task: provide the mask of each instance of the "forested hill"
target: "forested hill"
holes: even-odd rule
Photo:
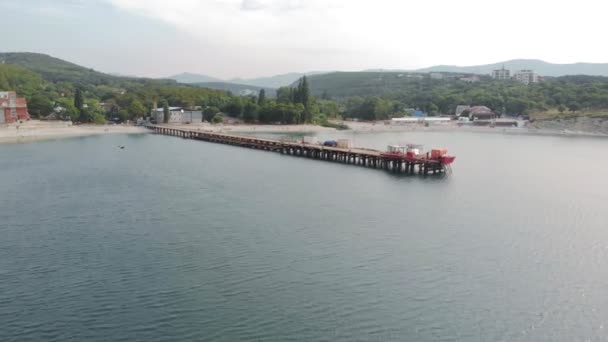
[[[66,115],[81,121],[91,121],[96,117],[100,119],[104,116],[111,117],[119,117],[124,120],[142,116],[149,112],[154,103],[161,105],[166,102],[172,106],[192,107],[207,103],[219,105],[229,101],[231,97],[226,92],[193,86],[180,84],[172,80],[162,80],[109,75],[43,54],[29,53],[0,53],[0,90],[14,90],[27,99],[29,112],[35,117],[47,115],[53,111],[53,107],[60,106],[66,109]],[[77,110],[74,106],[74,99],[79,89],[87,105],[88,110]],[[104,102],[104,107],[98,104]]]
[[[335,117],[339,116],[337,104],[331,101],[318,101],[311,96],[307,82],[303,78],[299,86],[289,92],[293,97],[276,100],[270,97],[275,93],[275,89],[260,89],[257,96],[235,96],[226,91],[211,89],[193,85],[180,84],[172,80],[162,80],[126,77],[105,74],[45,55],[28,53],[5,53],[0,55],[0,90],[13,90],[28,100],[28,112],[35,118],[41,118],[51,113],[78,122],[89,122],[102,123],[109,119],[123,121],[147,116],[155,104],[167,110],[169,106],[177,106],[191,109],[199,107],[203,110],[203,119],[214,122],[223,122],[224,114],[250,122],[279,123],[316,123],[328,125],[327,117]],[[257,87],[243,86],[249,89]]]
[[[264,89],[267,97],[272,98],[276,98],[276,89],[235,83],[227,82],[202,82],[198,83],[191,83],[194,85],[201,87],[220,90],[228,91],[237,96],[250,96],[252,95],[257,96],[260,90]]]
[[[8,64],[20,66],[39,74],[46,80],[52,82],[69,82],[74,84],[91,85],[122,85],[128,82],[141,82],[165,84],[177,83],[173,80],[166,79],[158,80],[132,77],[128,77],[112,75],[100,72],[57,58],[45,54],[24,52],[9,52],[7,53],[0,53],[0,61],[4,64]]]
[[[559,76],[574,75],[608,76],[608,63],[585,63],[557,64],[535,59],[515,59],[502,62],[483,65],[467,66],[440,65],[422,69],[416,70],[416,72],[444,72],[471,73],[487,75],[491,74],[492,70],[498,69],[505,67],[513,72],[518,70],[527,69],[533,70],[541,75],[557,77]]]
[[[223,91],[176,83],[172,80],[161,80],[108,75],[45,55],[24,53],[0,53],[0,90],[14,90],[27,99],[29,112],[35,117],[42,117],[62,107],[65,115],[82,122],[101,122],[106,118],[130,119],[147,115],[154,104],[191,108],[201,106],[208,109],[208,115],[215,115],[218,111],[249,121],[292,123],[325,122],[328,117],[350,117],[368,120],[381,120],[406,114],[410,108],[421,109],[430,115],[453,114],[457,105],[484,105],[501,114],[523,114],[552,113],[582,115],[605,115],[608,111],[608,77],[594,76],[566,76],[546,79],[541,83],[526,85],[513,81],[497,81],[481,75],[476,83],[466,74],[444,73],[438,78],[426,73],[396,72],[338,72],[316,75],[304,78],[291,86],[277,89],[277,99],[273,99],[270,92],[259,98],[253,96],[237,97]],[[87,104],[77,109],[76,103]]]
[[[309,81],[312,95],[327,99],[334,99],[346,104],[347,112],[359,113],[348,108],[368,108],[360,113],[368,118],[379,118],[384,117],[399,108],[419,108],[431,114],[453,114],[457,105],[485,105],[499,113],[512,114],[523,114],[534,112],[558,111],[562,112],[593,111],[608,111],[608,77],[594,76],[566,76],[554,78],[547,78],[544,82],[528,85],[513,81],[495,81],[486,76],[481,76],[479,82],[470,83],[461,79],[467,75],[459,74],[444,74],[443,79],[434,79],[427,73],[385,72],[339,72],[328,74],[310,76]],[[369,108],[390,108],[377,115],[364,113],[375,112]]]

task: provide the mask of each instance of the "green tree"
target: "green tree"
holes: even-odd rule
[[[558,106],[558,110],[560,114],[566,111],[567,109],[565,105],[561,104]]]
[[[581,108],[581,104],[575,101],[572,101],[568,103],[567,106],[570,111],[574,113],[575,112]]]
[[[125,121],[129,120],[129,113],[126,109],[122,109],[118,111],[117,115],[119,119],[121,122],[125,122]]]
[[[58,105],[63,108],[63,110],[60,114],[64,117],[69,117],[71,121],[75,121],[79,119],[80,113],[74,105],[73,101],[72,101],[67,98],[62,98],[57,101]]]
[[[136,100],[135,100],[131,102],[131,104],[126,108],[130,115],[130,118],[136,118],[145,116],[146,112],[146,108],[140,101]]]
[[[164,101],[163,106],[163,121],[164,123],[168,123],[169,121],[170,111],[169,106],[167,101]]]
[[[334,101],[326,100],[319,100],[318,103],[319,108],[320,112],[330,118],[336,118],[338,117],[340,113],[340,109],[338,103]]]
[[[306,108],[308,108],[310,99],[311,98],[310,89],[307,77],[303,76],[301,79],[300,85],[298,91],[299,102],[303,104]]]
[[[207,119],[207,121],[211,122],[215,114],[216,114],[220,111],[218,107],[212,106],[210,107],[208,107],[203,110],[203,121],[206,117]]]
[[[74,101],[74,107],[78,110],[79,114],[79,119],[77,119],[81,122],[90,122],[90,119],[88,115],[89,114],[84,111],[84,97],[80,88],[77,88],[75,92]]]
[[[257,106],[263,106],[266,100],[266,98],[265,89],[261,89],[259,92],[257,104],[259,105]]]
[[[106,123],[106,119],[104,115],[100,113],[96,113],[93,117],[93,123],[98,124],[104,124]]]
[[[211,122],[215,124],[219,123],[222,123],[224,119],[224,116],[222,114],[218,113],[216,113],[213,117],[211,121]]]
[[[433,103],[431,102],[428,107],[428,113],[433,116],[437,114],[439,110],[439,107]]]
[[[294,89],[290,87],[279,87],[277,90],[277,102],[282,103],[292,103],[294,100]]]
[[[39,118],[43,116],[48,115],[53,109],[53,104],[51,100],[47,96],[40,94],[35,94],[29,98],[27,102],[28,112],[32,115]]]
[[[243,120],[246,122],[250,123],[256,121],[257,119],[259,107],[256,103],[249,101],[245,104],[243,112]]]
[[[226,113],[231,116],[236,117],[240,116],[243,112],[244,106],[242,99],[239,97],[233,97],[227,104],[223,106],[222,111]]]
[[[77,110],[82,110],[84,105],[84,98],[82,92],[80,88],[77,88],[75,92],[74,101],[74,105]]]

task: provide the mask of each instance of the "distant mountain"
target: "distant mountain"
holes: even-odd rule
[[[192,84],[205,83],[219,83],[215,85],[220,87],[222,83],[228,84],[245,85],[258,87],[268,89],[275,89],[283,86],[287,86],[293,83],[305,75],[314,75],[326,73],[324,72],[312,71],[314,72],[300,73],[289,73],[265,77],[251,78],[237,78],[226,80],[221,79],[205,75],[185,72],[180,74],[167,77],[169,79],[173,79],[180,83]]]
[[[180,83],[185,83],[189,84],[193,83],[212,82],[222,82],[223,80],[214,77],[201,74],[191,73],[186,72],[178,74],[166,78],[172,79]]]
[[[552,76],[556,77],[570,75],[581,75],[604,76],[608,76],[608,63],[585,63],[563,64],[555,64],[546,62],[541,60],[531,59],[516,59],[503,62],[491,64],[472,66],[463,66],[441,65],[415,70],[417,72],[450,72],[463,73],[486,74],[490,74],[493,70],[502,68],[503,66],[513,72],[518,70],[527,69],[531,69],[543,76]]]
[[[7,64],[17,65],[28,69],[40,74],[45,78],[55,81],[75,81],[79,79],[117,79],[121,77],[101,73],[89,68],[86,68],[73,63],[62,60],[45,54],[24,52],[10,52],[6,53],[0,53],[0,62]]]
[[[230,91],[234,95],[246,96],[253,95],[257,96],[260,90],[264,89],[267,97],[272,98],[276,97],[276,89],[272,88],[255,86],[250,85],[233,83],[229,82],[203,82],[199,83],[195,83],[191,84],[201,87],[219,90]]]
[[[100,72],[93,69],[84,67],[61,59],[44,54],[39,53],[21,52],[8,52],[4,53],[0,53],[0,63],[7,64],[16,65],[30,70],[41,75],[44,79],[53,82],[65,82],[77,84],[110,85],[120,85],[121,83],[133,81],[142,82],[151,82],[157,84],[175,84],[176,82],[172,80],[164,79],[154,80],[145,78],[118,76]]]

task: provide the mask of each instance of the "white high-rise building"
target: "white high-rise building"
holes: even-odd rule
[[[514,79],[522,83],[526,84],[535,83],[539,82],[539,75],[532,70],[520,70],[514,74]]]
[[[492,78],[498,80],[506,80],[510,79],[510,70],[504,68],[504,65],[501,69],[497,69],[492,71]]]

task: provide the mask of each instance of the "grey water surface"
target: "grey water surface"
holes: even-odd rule
[[[0,341],[559,341],[603,340],[608,336],[608,139],[445,132],[364,134],[340,133],[355,140],[355,145],[382,148],[389,143],[415,142],[449,149],[457,157],[451,177],[398,176],[384,171],[157,135],[112,135],[0,146]]]

